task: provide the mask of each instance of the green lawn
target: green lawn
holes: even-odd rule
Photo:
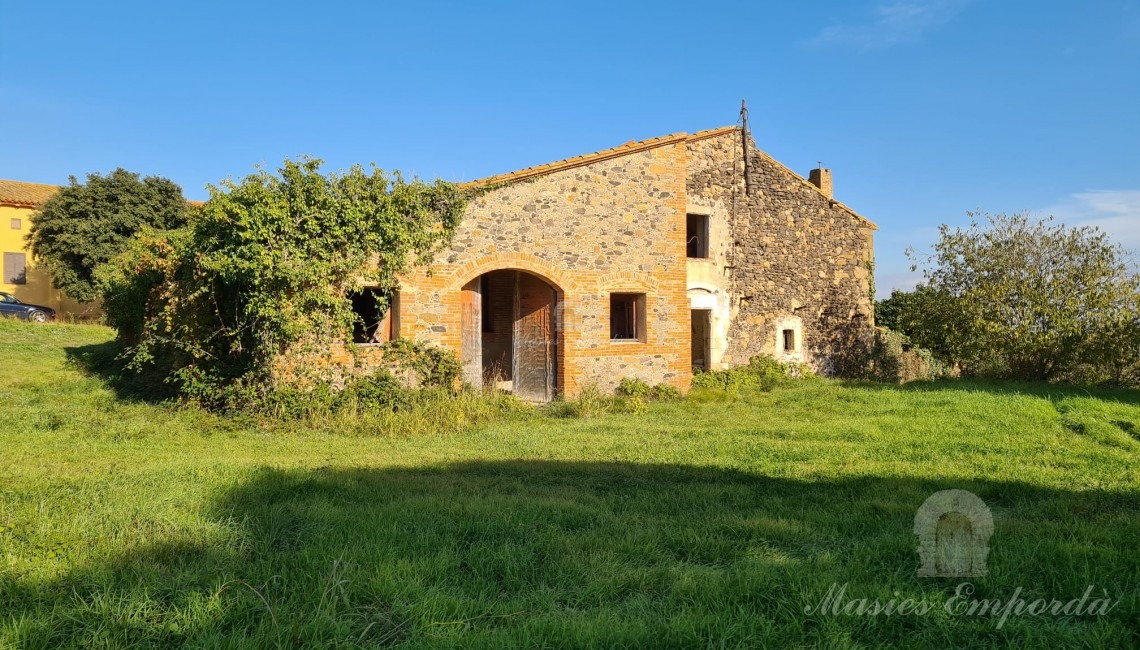
[[[1140,393],[1007,384],[954,383],[893,387],[805,381],[731,399],[711,392],[650,407],[647,413],[561,419],[548,412],[517,412],[467,424],[444,412],[445,433],[405,432],[394,416],[285,425],[219,417],[130,398],[134,392],[81,372],[79,362],[105,351],[110,332],[93,326],[28,326],[0,320],[0,647],[764,647],[1140,647]],[[986,577],[971,579],[978,597],[1069,600],[1093,586],[1119,602],[1106,616],[1011,616],[999,630],[996,618],[947,614],[941,607],[963,580],[918,577],[913,515],[930,493],[947,488],[969,489],[987,502],[996,521]],[[936,605],[927,615],[851,616],[804,612],[821,601],[833,584],[846,585],[847,598],[914,599]]]

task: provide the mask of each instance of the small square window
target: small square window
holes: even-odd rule
[[[12,230],[18,230],[22,229],[22,220],[18,218],[12,218],[10,224]]]
[[[687,214],[686,244],[687,258],[705,259],[709,258],[709,215]]]
[[[795,339],[795,329],[785,329],[782,331],[783,343],[783,348],[785,352],[793,352],[796,350]]]
[[[646,294],[615,293],[610,296],[611,314],[610,318],[611,340],[618,341],[646,341]]]
[[[365,287],[350,293],[348,297],[356,317],[354,324],[353,339],[355,343],[362,344],[384,343],[399,338],[399,295],[395,292],[389,293],[375,287]]]

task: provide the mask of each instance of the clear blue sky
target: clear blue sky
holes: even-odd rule
[[[9,2],[0,3],[0,178],[52,183],[117,167],[169,177],[182,185],[189,198],[206,198],[205,184],[305,153],[324,158],[332,169],[370,162],[426,177],[466,180],[614,146],[634,139],[732,124],[745,97],[758,145],[803,175],[820,159],[835,172],[836,197],[878,223],[879,294],[912,281],[902,251],[909,245],[929,247],[938,223],[964,223],[966,210],[1052,212],[1067,222],[1098,223],[1131,246],[1140,248],[1140,0],[1047,1],[919,0],[783,2],[403,2]]]

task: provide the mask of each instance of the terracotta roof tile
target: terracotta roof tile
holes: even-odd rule
[[[0,180],[0,205],[34,208],[38,207],[59,190],[58,186],[7,180]]]
[[[61,188],[58,186],[0,179],[0,205],[16,207],[38,208]],[[197,207],[204,205],[203,201],[186,200],[187,204]]]
[[[513,182],[579,167],[606,160],[684,141],[701,139],[734,131],[738,128],[732,126],[698,132],[693,134],[678,133],[640,141],[631,141],[619,146],[554,162],[544,164],[460,184],[461,188],[478,188]]]
[[[466,189],[484,188],[528,179],[574,168],[683,141],[688,142],[696,141],[739,131],[739,126],[729,126],[700,131],[692,134],[680,133],[639,141],[631,141],[617,147],[506,173],[460,184],[459,187]],[[817,192],[823,194],[822,190],[774,159],[766,153],[757,149],[757,152],[767,160],[779,166]],[[832,205],[843,210],[877,230],[876,225],[844,204],[827,196]]]

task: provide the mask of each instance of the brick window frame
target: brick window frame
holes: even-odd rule
[[[627,292],[615,292],[610,294],[610,338],[611,342],[630,343],[645,343],[647,339],[647,301],[645,293]]]

